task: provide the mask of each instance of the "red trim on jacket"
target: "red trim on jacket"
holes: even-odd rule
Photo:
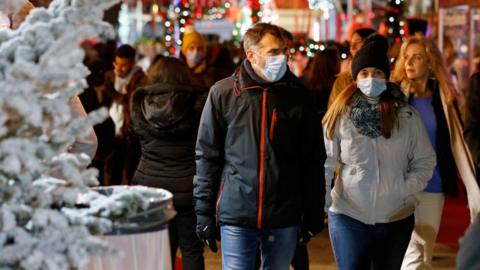
[[[277,119],[277,112],[275,108],[273,111],[270,127],[269,132],[269,137],[270,141],[273,141],[274,134],[274,130],[276,125]]]
[[[267,92],[265,89],[262,94],[262,102],[261,119],[260,136],[260,140],[259,171],[259,189],[258,204],[257,225],[257,229],[262,229],[263,200],[264,185],[265,171],[265,137],[267,118]]]

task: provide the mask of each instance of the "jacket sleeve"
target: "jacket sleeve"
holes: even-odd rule
[[[333,180],[338,160],[340,153],[340,144],[337,132],[339,128],[337,128],[331,140],[326,137],[327,127],[328,126],[324,126],[324,142],[326,153],[326,159],[324,164],[325,174],[325,187],[326,191],[325,198],[326,203],[325,208],[328,210],[332,203],[331,192],[332,180]],[[340,119],[336,123],[337,127],[338,127]]]
[[[196,167],[196,174],[194,178],[194,199],[195,209],[197,216],[207,216],[213,218],[215,211],[215,203],[220,183],[221,174],[224,166],[224,148],[225,127],[222,116],[219,110],[217,95],[213,87],[208,96],[201,116],[198,133],[195,151]]]
[[[325,197],[325,184],[323,164],[325,160],[325,149],[323,143],[322,129],[320,115],[314,111],[313,103],[305,107],[304,130],[301,131],[303,135],[302,142],[302,162],[304,167],[303,172],[303,194],[305,195],[304,224],[311,233],[315,234],[320,232],[323,228]]]
[[[408,127],[411,131],[410,147],[408,157],[408,168],[404,181],[397,181],[402,184],[398,187],[401,195],[406,196],[411,195],[422,191],[426,187],[428,182],[432,177],[436,162],[436,156],[424,125],[417,112],[416,111],[412,113],[412,124]]]
[[[464,136],[471,153],[474,161],[476,165],[480,167],[480,101],[480,73],[475,73],[477,74],[472,75],[467,95],[465,107],[464,132]]]

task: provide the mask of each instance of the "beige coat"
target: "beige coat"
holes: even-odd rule
[[[474,163],[468,147],[463,135],[463,128],[461,124],[460,117],[452,106],[449,106],[445,101],[444,95],[441,91],[442,104],[449,128],[452,151],[459,173],[467,190],[468,203],[470,210],[471,222],[475,221],[476,217],[480,211],[480,190],[476,180]]]

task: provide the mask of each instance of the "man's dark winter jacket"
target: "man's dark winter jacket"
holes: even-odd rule
[[[294,75],[288,71],[280,81],[273,83],[257,83],[246,69],[251,65],[246,61],[233,76],[217,82],[211,89],[205,105],[200,123],[196,147],[197,171],[194,182],[194,197],[197,216],[216,218],[220,225],[224,224],[258,229],[279,228],[299,225],[302,221],[309,231],[316,233],[323,227],[324,187],[324,168],[325,154],[320,120],[314,109],[312,99],[309,92]]]
[[[155,84],[138,90],[133,94],[132,103],[131,123],[134,133],[138,136],[141,146],[141,159],[132,181],[136,184],[167,189],[174,194],[174,205],[179,206],[192,206],[193,178],[195,171],[194,149],[199,120],[207,92],[186,86]]]

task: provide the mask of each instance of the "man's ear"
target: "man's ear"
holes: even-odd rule
[[[251,48],[247,50],[246,53],[246,57],[249,62],[253,64],[257,64],[255,62],[254,52]]]

